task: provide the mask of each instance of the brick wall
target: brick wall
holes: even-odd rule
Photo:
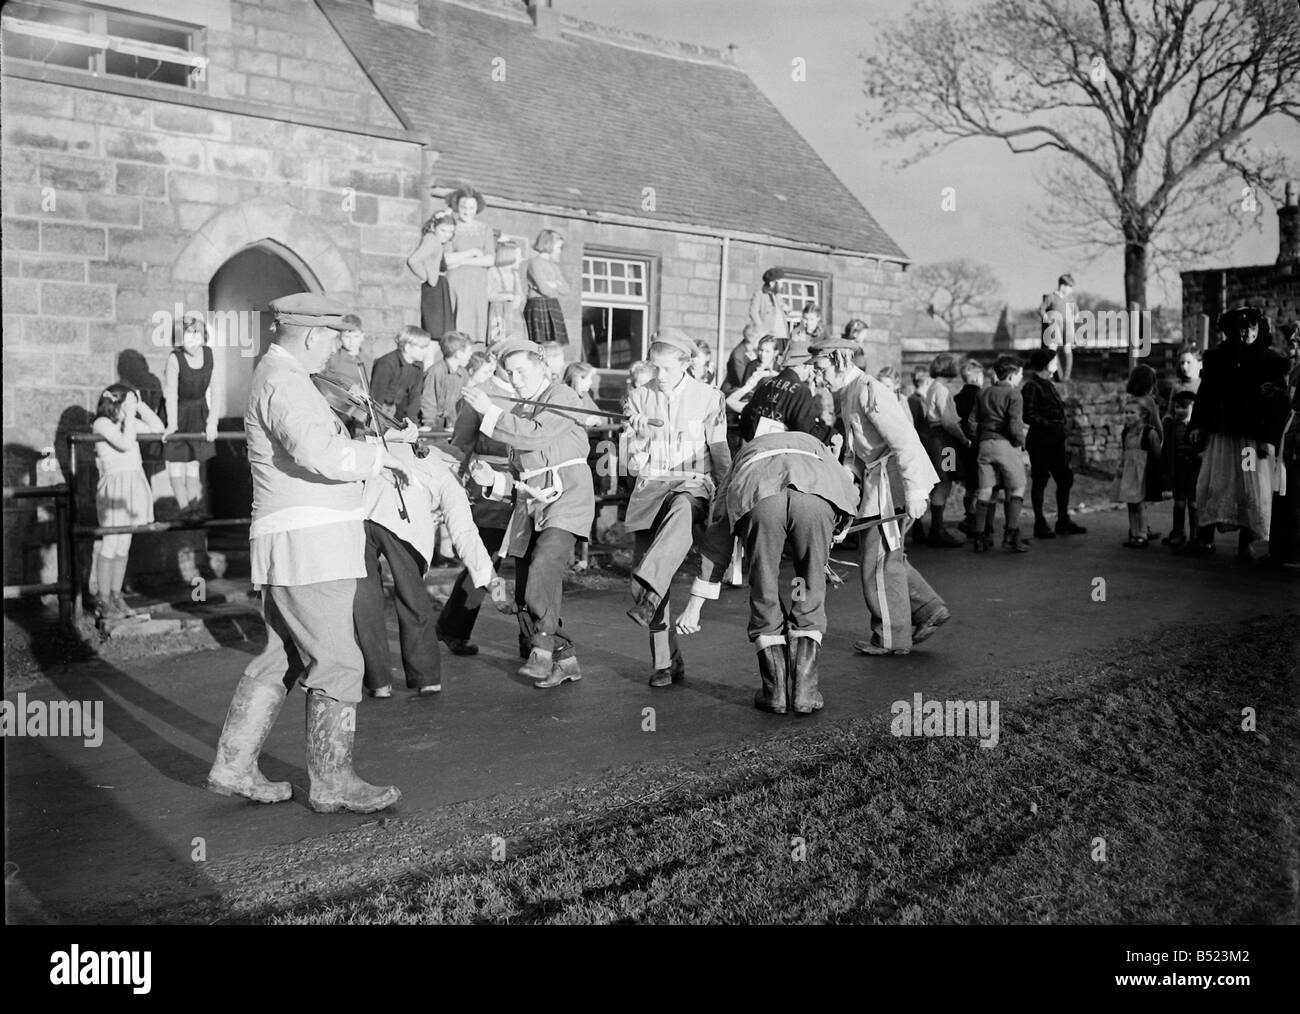
[[[1188,336],[1201,335],[1200,314],[1206,314],[1210,317],[1209,336],[1211,346],[1218,341],[1216,326],[1218,315],[1227,307],[1248,303],[1262,308],[1275,328],[1280,324],[1300,320],[1300,272],[1295,264],[1283,264],[1182,272],[1183,331]],[[1223,280],[1226,275],[1226,302],[1222,299]]]

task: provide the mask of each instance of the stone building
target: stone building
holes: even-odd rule
[[[1279,253],[1274,264],[1186,271],[1181,273],[1184,334],[1196,337],[1203,349],[1209,347],[1221,340],[1217,330],[1218,315],[1232,307],[1247,304],[1261,307],[1275,330],[1281,324],[1300,321],[1300,211],[1295,184],[1287,183],[1283,207],[1278,209]]]
[[[732,53],[610,29],[516,0],[115,0],[91,5],[62,0],[20,0],[3,8],[3,386],[7,484],[41,481],[34,462],[44,448],[57,447],[63,470],[63,436],[87,425],[100,389],[120,378],[156,392],[176,320],[188,310],[247,312],[216,349],[212,407],[225,427],[238,427],[252,370],[266,344],[266,304],[290,290],[324,291],[352,305],[380,339],[419,319],[419,284],[404,265],[428,216],[462,180],[486,193],[485,221],[505,234],[530,238],[545,226],[563,231],[570,351],[614,369],[642,356],[648,336],[661,327],[678,326],[726,351],[738,340],[750,298],[767,266],[787,269],[782,295],[793,315],[805,299],[818,302],[833,329],[852,316],[868,319],[878,363],[900,361],[894,321],[907,257],[737,65]],[[162,474],[153,480],[159,497],[169,494]]]

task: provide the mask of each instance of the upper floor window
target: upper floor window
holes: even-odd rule
[[[824,309],[826,289],[825,279],[819,276],[791,274],[788,270],[786,276],[778,281],[777,294],[788,322],[793,325],[799,322],[804,305],[810,303]]]
[[[6,59],[17,59],[103,74],[152,81],[182,87],[202,87],[208,60],[197,51],[199,29],[165,19],[52,0],[19,0],[5,4],[3,12],[3,52]]]

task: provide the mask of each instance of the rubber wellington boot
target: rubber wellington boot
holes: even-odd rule
[[[786,714],[788,705],[787,694],[787,668],[786,647],[781,643],[758,649],[757,656],[762,688],[755,693],[754,702],[756,708],[778,714]]]
[[[822,695],[818,689],[819,676],[818,667],[818,657],[821,645],[816,639],[809,637],[791,637],[789,643],[793,685],[793,698],[791,705],[796,714],[806,715],[822,709],[824,703]]]
[[[377,786],[369,784],[357,776],[352,767],[356,709],[354,705],[344,704],[317,692],[308,694],[306,730],[308,770],[310,781],[309,804],[314,811],[321,813],[345,812],[368,813],[384,809],[401,799],[401,792],[394,786]]]
[[[283,705],[286,693],[282,685],[261,683],[245,674],[238,685],[231,701],[207,785],[210,791],[227,796],[240,796],[264,803],[282,802],[292,798],[290,782],[271,782],[262,775],[258,766],[258,755]]]

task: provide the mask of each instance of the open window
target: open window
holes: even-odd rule
[[[605,370],[626,369],[634,361],[644,358],[650,318],[651,260],[622,254],[591,252],[584,254],[582,282],[582,320],[583,360]]]

